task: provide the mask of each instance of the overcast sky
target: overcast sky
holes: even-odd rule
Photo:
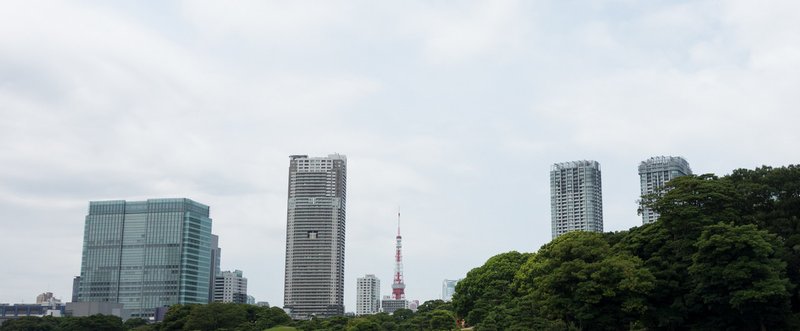
[[[407,298],[423,301],[440,297],[442,279],[460,278],[495,254],[513,250],[532,252],[550,240],[549,169],[554,162],[588,159],[601,162],[605,231],[625,230],[642,223],[636,211],[639,188],[637,166],[643,159],[659,155],[685,156],[695,173],[728,174],[732,169],[798,163],[800,156],[800,1],[626,1],[235,1],[153,1],[3,2],[0,7],[0,238],[3,249],[0,302],[31,302],[44,290],[69,301],[73,276],[80,273],[83,226],[89,200],[187,197],[210,206],[214,232],[220,236],[223,270],[241,269],[249,280],[248,292],[259,300],[282,306],[289,154],[320,156],[338,152],[348,157],[345,311],[355,311],[355,279],[369,273],[381,278],[383,295],[390,293],[397,208],[401,209]]]

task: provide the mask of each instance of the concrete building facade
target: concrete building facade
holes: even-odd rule
[[[385,296],[381,303],[381,312],[384,312],[388,314],[392,314],[396,311],[400,309],[409,309],[409,301],[405,299],[393,299],[389,296]]]
[[[221,276],[221,249],[219,246],[219,236],[212,234],[211,237],[211,261],[210,266],[211,264],[209,279],[209,288],[208,301],[213,303],[214,299],[215,287],[216,278]]]
[[[80,282],[78,302],[99,302],[120,303],[135,317],[149,318],[153,316],[156,308],[176,304],[207,303],[208,299],[211,262],[211,229],[212,221],[209,217],[209,207],[188,199],[152,199],[145,201],[91,201],[85,223]]]
[[[344,282],[347,161],[345,155],[333,154],[326,157],[309,157],[305,155],[294,155],[290,157],[288,194],[284,300],[284,307],[294,319],[305,319],[315,316],[338,316],[344,314]]]
[[[550,171],[551,209],[551,229],[552,239],[571,231],[603,232],[602,192],[600,164],[596,161],[584,160],[569,162],[557,163],[552,166]]]
[[[638,168],[640,178],[641,196],[657,193],[667,182],[674,178],[693,174],[689,164],[684,158],[671,156],[656,156],[641,162]],[[640,210],[643,224],[648,224],[654,222],[658,219],[659,214],[651,209],[640,205]]]
[[[363,277],[357,278],[357,292],[356,315],[361,315],[374,314],[380,312],[380,281],[374,274],[368,274]]]
[[[248,303],[247,286],[247,278],[243,277],[243,273],[240,269],[233,271],[222,271],[220,275],[216,277],[214,289],[214,302],[233,303]]]

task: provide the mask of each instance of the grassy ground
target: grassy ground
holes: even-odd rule
[[[293,327],[283,326],[279,326],[264,330],[267,331],[297,331],[297,329]]]

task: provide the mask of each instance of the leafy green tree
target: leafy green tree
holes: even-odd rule
[[[645,328],[675,330],[684,329],[692,311],[696,309],[688,298],[691,287],[687,270],[692,263],[692,257],[697,249],[694,244],[705,227],[723,220],[734,221],[742,221],[741,204],[742,196],[730,180],[722,179],[710,174],[696,176],[685,176],[676,178],[668,182],[658,193],[642,197],[642,204],[662,214],[657,222],[632,229],[614,245],[614,251],[630,253],[644,261],[644,266],[655,276],[655,286],[646,299],[648,310],[641,320]]]
[[[177,304],[169,307],[163,321],[160,324],[160,329],[163,331],[176,331],[183,330],[185,324],[188,319],[194,305],[187,305]]]
[[[443,310],[454,311],[453,308],[452,303],[439,299],[434,300],[430,300],[426,301],[417,308],[417,314],[422,314],[434,311],[435,310]]]
[[[642,197],[642,204],[651,208],[660,213],[659,221],[676,237],[697,237],[704,226],[710,225],[722,220],[737,222],[741,219],[741,205],[742,197],[730,180],[718,178],[710,173],[698,176],[690,175],[675,178],[666,183],[659,193]]]
[[[517,284],[522,292],[527,292],[539,307],[541,313],[548,319],[574,323],[582,328],[606,330],[626,329],[646,311],[646,298],[654,285],[654,277],[642,264],[640,259],[624,253],[613,254],[609,245],[604,239],[602,234],[585,232],[571,232],[556,239],[541,248],[538,253],[521,268],[517,278]]]
[[[385,331],[398,331],[400,330],[398,325],[396,322],[392,321],[385,321],[380,323],[381,329]]]
[[[247,322],[247,312],[244,305],[238,304],[214,303],[200,305],[193,305],[183,329],[194,330],[208,331],[224,329],[232,329]]]
[[[144,319],[140,318],[130,318],[123,323],[123,327],[127,330],[133,329],[140,326],[147,325],[148,321]]]
[[[258,330],[262,330],[282,325],[291,325],[292,320],[288,314],[286,314],[284,310],[278,307],[262,307],[256,312],[256,317],[255,324]]]
[[[398,322],[400,322],[400,323],[404,321],[409,320],[414,317],[414,313],[412,310],[408,309],[398,309],[392,313],[392,317]]]
[[[498,306],[511,302],[515,296],[511,289],[517,271],[533,254],[513,251],[497,255],[491,258],[482,266],[471,270],[463,280],[456,285],[456,291],[452,300],[452,305],[457,315],[465,319],[467,325],[478,325],[491,310]]]
[[[51,317],[26,317],[28,316],[15,319],[8,320],[0,324],[0,330],[5,331],[56,331],[61,330],[58,321]]]
[[[350,320],[346,328],[347,331],[381,331],[381,326],[377,323],[367,318],[359,317],[361,318],[355,318]]]
[[[428,324],[429,330],[433,330],[437,331],[441,330],[445,330],[447,331],[457,329],[456,320],[452,312],[447,310],[434,310],[429,313],[429,319]]]
[[[327,330],[332,331],[344,331],[346,328],[349,321],[348,317],[340,316],[335,316],[322,320],[322,327]]]
[[[124,329],[122,320],[119,317],[110,315],[98,315],[100,314],[86,317],[72,317],[64,318],[61,322],[61,330],[68,331],[96,330],[99,331],[123,331]]]
[[[791,314],[789,303],[790,291],[793,287],[785,275],[786,264],[777,257],[781,248],[776,236],[759,229],[754,225],[735,226],[730,224],[720,223],[705,228],[696,245],[698,249],[693,258],[693,263],[688,270],[694,288],[691,293],[694,299],[699,301],[698,318],[693,323],[696,328],[739,330],[764,330],[785,327],[785,323]]]

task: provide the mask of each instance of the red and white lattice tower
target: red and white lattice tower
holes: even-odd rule
[[[392,299],[396,300],[400,300],[405,299],[404,288],[405,290],[405,285],[403,281],[402,249],[402,238],[400,232],[400,214],[398,211],[398,227],[396,241],[395,267],[394,274],[394,278],[392,286]]]

